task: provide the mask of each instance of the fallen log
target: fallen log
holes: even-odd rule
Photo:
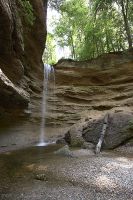
[[[101,150],[101,148],[104,138],[108,125],[108,121],[109,115],[108,112],[105,116],[103,121],[103,125],[99,140],[96,146],[95,151],[96,154],[99,154]]]

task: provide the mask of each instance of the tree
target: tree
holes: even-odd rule
[[[68,47],[71,51],[71,58],[78,60],[83,60],[87,59],[94,58],[104,53],[119,51],[122,51],[128,48],[132,48],[133,21],[133,4],[132,0],[89,0],[91,1],[83,0],[63,0],[60,6],[59,12],[60,14],[60,19],[58,22],[54,22],[55,27],[54,34],[57,39],[59,46],[64,47]]]
[[[61,13],[60,21],[56,23],[55,24],[56,28],[55,29],[55,34],[58,39],[58,43],[60,47],[66,46],[70,48],[71,52],[71,56],[73,59],[77,59],[78,57],[78,51],[82,42],[84,38],[84,31],[87,21],[87,13],[88,15],[87,7],[85,4],[86,1],[85,0],[81,0],[77,1],[78,0],[74,0],[70,1],[67,1],[62,4],[60,8],[60,15]]]
[[[127,41],[128,41],[129,48],[132,48],[132,39],[130,27],[129,20],[129,4],[131,7],[132,3],[133,5],[132,0],[107,0],[109,1],[105,0],[95,0],[94,3],[94,8],[96,15],[99,11],[103,11],[105,8],[107,12],[110,7],[114,7],[116,4],[118,7],[118,11],[120,7],[120,10],[123,18],[123,22],[127,37]]]
[[[56,63],[57,62],[56,55],[56,47],[55,49],[56,45],[54,39],[54,38],[53,34],[49,33],[47,35],[46,46],[45,51],[43,56],[43,60],[49,64],[51,64],[51,65]]]
[[[60,7],[63,3],[65,0],[50,0],[48,1],[49,7],[50,7],[55,9],[59,11]]]

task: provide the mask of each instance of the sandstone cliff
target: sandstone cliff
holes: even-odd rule
[[[69,143],[72,146],[83,146],[86,141],[93,143],[93,146],[97,144],[103,127],[105,114],[108,114],[108,122],[105,136],[104,141],[102,147],[109,149],[115,148],[122,144],[127,142],[126,146],[127,145],[132,145],[128,140],[132,140],[133,136],[133,131],[132,127],[133,121],[133,52],[132,50],[129,52],[121,52],[106,54],[101,56],[96,59],[91,60],[82,62],[78,62],[71,60],[61,60],[55,65],[56,87],[55,93],[55,97],[49,99],[49,110],[47,122],[50,123],[55,123],[56,125],[69,127],[65,134],[65,141]],[[62,138],[58,142],[65,142]],[[86,146],[91,146],[88,142]],[[53,103],[55,100],[55,106]]]
[[[37,92],[41,90],[40,89],[42,83],[43,73],[42,56],[44,48],[46,36],[46,22],[47,4],[47,0],[30,0],[29,8],[27,8],[26,1],[18,0],[0,0],[0,108],[1,114],[8,111],[12,112],[14,108],[17,109],[22,109],[27,107],[30,100],[30,95],[33,91]]]
[[[123,52],[106,54],[101,56],[96,59],[82,62],[78,62],[71,60],[60,60],[55,66],[55,71],[56,83],[55,96],[50,98],[48,103],[49,109],[47,120],[48,124],[54,123],[60,126],[69,126],[72,124],[85,117],[90,118],[95,118],[105,114],[106,112],[110,111],[114,111],[118,112],[122,110],[129,111],[133,110],[133,60],[133,51],[128,52]]]

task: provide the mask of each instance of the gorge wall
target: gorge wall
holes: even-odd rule
[[[14,109],[15,110],[19,110],[27,107],[30,100],[30,95],[34,92],[39,92],[42,84],[43,74],[43,69],[42,56],[45,44],[46,34],[46,24],[47,4],[47,0],[29,0],[30,4],[27,4],[28,1],[16,0],[0,0],[0,111],[1,115],[6,112],[12,113]]]
[[[133,111],[133,61],[133,50],[125,52],[116,52],[102,55],[95,59],[90,60],[81,62],[70,60],[71,59],[65,60],[61,60],[54,66],[55,68],[56,85],[55,90],[55,96],[49,98],[48,106],[47,123],[51,125],[53,123],[59,126],[66,126],[68,127],[80,120],[84,118],[90,118],[94,119],[100,116],[104,116],[106,112],[119,112],[123,110],[124,112]]]

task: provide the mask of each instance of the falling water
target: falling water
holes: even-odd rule
[[[54,90],[55,84],[55,77],[54,70],[53,66],[52,66],[48,64],[44,64],[44,73],[43,90],[42,102],[41,119],[40,136],[39,140],[39,144],[36,146],[45,146],[49,144],[47,141],[46,135],[45,132],[45,123],[46,117],[47,105],[47,101],[49,94],[49,92],[51,89]]]

